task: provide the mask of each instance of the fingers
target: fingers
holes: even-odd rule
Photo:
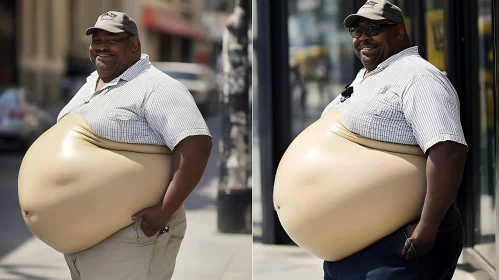
[[[152,225],[146,221],[142,221],[141,226],[141,228],[144,233],[147,237],[150,237],[156,234],[162,228],[158,228],[157,226]]]
[[[411,260],[416,258],[417,257],[417,253],[413,242],[410,238],[408,239],[407,239],[405,243],[402,251],[402,255],[404,255],[406,259],[407,260]]]
[[[137,220],[143,217],[144,215],[144,210],[143,210],[141,211],[140,211],[133,215],[132,218],[133,220]]]
[[[150,208],[146,208],[134,214],[132,217],[133,220],[137,220],[147,215],[147,213],[151,211],[152,207],[148,207]]]
[[[136,220],[142,219],[141,223],[140,224],[141,229],[146,236],[150,237],[154,235],[160,231],[164,226],[158,225],[158,218],[157,209],[153,207],[151,207],[142,210],[133,215],[131,219]]]

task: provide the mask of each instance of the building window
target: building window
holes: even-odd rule
[[[191,21],[193,17],[191,11],[187,9],[182,9],[180,13],[182,18],[188,21]]]
[[[172,61],[172,41],[174,37],[170,35],[165,33],[161,33],[160,36],[159,43],[160,47],[159,56],[159,61]]]
[[[192,58],[192,40],[188,38],[180,38],[180,51],[181,49],[180,57],[180,61],[185,62],[191,62]]]

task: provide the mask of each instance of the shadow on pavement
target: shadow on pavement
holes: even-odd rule
[[[34,269],[41,270],[39,269],[47,270],[51,270],[59,268],[57,266],[37,265],[0,265],[0,270],[6,271],[8,275],[23,277],[21,278],[17,278],[15,279],[32,280],[57,280],[56,278],[50,277],[40,276],[40,271],[36,271],[39,276],[36,276],[32,274],[27,274],[22,271],[25,271],[30,269]],[[58,278],[61,279],[67,279],[65,278]]]
[[[472,264],[466,263],[464,264],[457,264],[457,269],[462,270],[466,272],[471,273],[476,272],[478,269],[471,265]]]

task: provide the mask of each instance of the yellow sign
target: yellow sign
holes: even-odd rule
[[[428,61],[440,70],[445,72],[445,50],[446,38],[444,18],[444,10],[442,9],[430,11],[426,13],[426,23],[427,45],[427,49]]]

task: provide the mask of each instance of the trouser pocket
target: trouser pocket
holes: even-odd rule
[[[186,221],[186,217],[185,210],[182,205],[174,214],[165,227],[157,232],[156,234],[150,237],[147,237],[141,228],[141,224],[143,219],[139,219],[134,223],[133,228],[135,232],[137,242],[142,243],[149,244],[154,242],[156,237],[160,235],[163,235],[171,230],[171,228],[177,225]]]
[[[149,244],[154,243],[156,238],[157,234],[154,235],[150,237],[147,237],[141,228],[142,219],[140,219],[136,221],[133,226],[136,239],[137,242],[143,244]]]
[[[147,280],[168,280],[172,277],[180,247],[185,235],[186,227],[186,220],[178,224],[170,226],[166,232],[157,236],[156,241],[157,239],[151,258]]]

